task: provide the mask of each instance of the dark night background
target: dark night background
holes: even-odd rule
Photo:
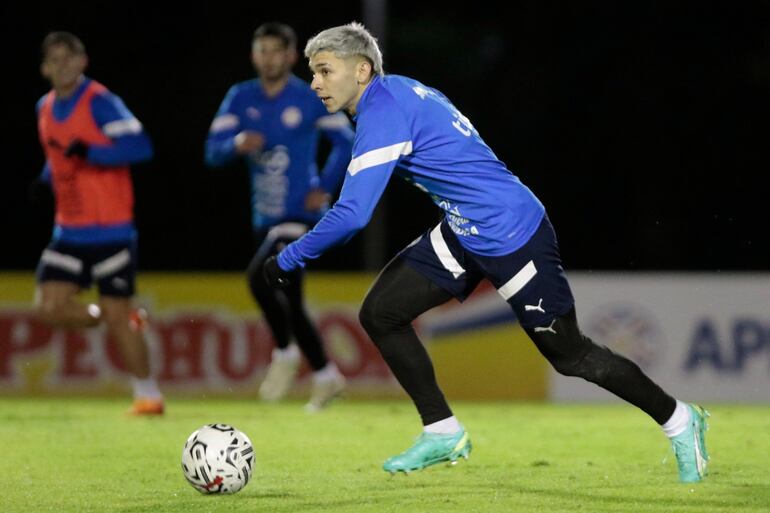
[[[768,121],[770,112],[770,2],[723,3],[603,2],[560,3],[532,1],[510,3],[506,13],[482,2],[464,3],[462,10],[453,10],[446,4],[390,1],[384,37],[386,71],[411,76],[443,91],[472,122],[492,149],[543,201],[556,228],[566,269],[598,270],[770,270],[767,228]],[[151,3],[3,4],[0,25],[5,50],[2,153],[4,162],[0,190],[0,269],[32,270],[50,235],[52,207],[29,204],[25,190],[44,164],[36,133],[35,102],[49,88],[39,74],[39,43],[49,30],[70,30],[82,38],[91,59],[87,73],[121,96],[147,129],[156,148],[153,162],[134,167],[137,224],[140,231],[140,268],[147,270],[241,270],[251,257],[247,180],[244,168],[208,169],[203,165],[203,143],[211,120],[229,85],[253,76],[249,55],[252,30],[263,21],[279,20],[295,26],[302,48],[307,39],[324,28],[364,19],[360,2],[303,3],[223,2],[195,8]],[[422,194],[394,178],[379,208],[380,231],[372,225],[343,248],[335,249],[310,266],[317,269],[376,269],[421,232],[437,223],[438,211]],[[309,80],[304,58],[294,71]]]

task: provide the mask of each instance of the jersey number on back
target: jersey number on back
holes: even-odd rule
[[[452,106],[453,110],[454,110],[453,114],[457,119],[451,124],[466,137],[470,136],[474,129],[472,124],[469,119]]]

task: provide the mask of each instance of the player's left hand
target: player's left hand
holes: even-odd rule
[[[75,139],[67,147],[64,152],[64,156],[68,158],[77,157],[84,159],[86,159],[88,154],[89,147],[86,143],[79,139]]]
[[[315,188],[308,192],[304,201],[304,207],[306,211],[315,212],[328,205],[331,199],[331,195],[322,189],[320,188]]]
[[[277,257],[274,255],[264,261],[262,272],[267,284],[274,288],[286,288],[290,283],[290,274],[281,268],[278,263]]]

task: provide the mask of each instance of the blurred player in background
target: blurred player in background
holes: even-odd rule
[[[90,328],[105,323],[108,333],[117,343],[132,378],[134,401],[130,413],[141,415],[162,414],[164,410],[163,398],[150,371],[147,345],[143,333],[147,313],[132,306],[137,262],[137,234],[133,220],[133,189],[129,165],[151,159],[153,152],[152,145],[141,124],[120,99],[99,83],[83,75],[89,60],[84,45],[75,35],[65,32],[51,32],[43,40],[41,74],[52,84],[52,90],[41,98],[37,105],[39,135],[46,159],[43,171],[35,184],[52,188],[55,201],[55,222],[52,240],[42,254],[37,270],[36,311],[40,320],[52,326],[68,328]],[[99,304],[82,304],[76,300],[76,294],[92,285],[95,281],[99,291]]]
[[[440,92],[407,77],[384,74],[378,43],[362,25],[356,23],[325,30],[310,40],[304,50],[314,77],[311,85],[330,112],[345,110],[357,120],[353,157],[338,201],[313,230],[265,263],[266,279],[275,286],[285,286],[294,271],[333,245],[344,242],[366,225],[393,172],[425,191],[444,212],[444,220],[397,255],[380,274],[363,303],[359,319],[398,380],[411,397],[421,417],[425,429],[412,447],[384,462],[386,472],[408,472],[470,455],[470,438],[451,411],[437,383],[432,362],[410,323],[420,314],[453,298],[464,300],[482,279],[488,279],[512,308],[531,340],[559,373],[585,378],[631,403],[651,416],[671,439],[678,463],[680,480],[688,483],[703,478],[707,457],[704,441],[706,412],[702,408],[675,400],[647,377],[635,363],[589,340],[578,327],[572,293],[562,269],[555,233],[540,201],[492,152],[466,117]]]
[[[212,123],[206,145],[206,159],[209,165],[220,166],[242,157],[248,164],[252,191],[252,221],[257,250],[247,270],[250,291],[262,310],[276,343],[269,369],[260,387],[260,396],[267,401],[278,401],[287,393],[298,371],[301,350],[313,371],[311,397],[306,406],[309,412],[321,409],[344,388],[345,380],[334,363],[328,359],[318,332],[304,307],[301,269],[293,273],[292,284],[279,292],[268,286],[263,277],[262,267],[265,260],[308,231],[328,208],[331,196],[337,192],[351,155],[353,135],[349,122],[344,114],[329,115],[308,84],[291,73],[297,58],[297,39],[293,28],[281,23],[266,23],[257,28],[252,39],[252,61],[259,78],[235,84],[227,93]],[[331,143],[331,150],[319,175],[317,162],[319,134],[326,136]]]

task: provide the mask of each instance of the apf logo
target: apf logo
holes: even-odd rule
[[[666,344],[666,340],[658,323],[651,313],[639,305],[627,303],[609,305],[596,309],[588,318],[584,325],[584,332],[596,342],[605,345],[611,349],[627,356],[646,371],[655,366],[660,359]]]
[[[702,318],[696,324],[690,341],[688,353],[683,367],[688,373],[704,367],[708,367],[721,372],[739,372],[747,370],[750,366],[752,361],[756,361],[758,365],[766,366],[766,353],[770,348],[770,328],[763,320],[749,317],[734,318],[725,326],[721,326],[717,320],[710,318]]]

